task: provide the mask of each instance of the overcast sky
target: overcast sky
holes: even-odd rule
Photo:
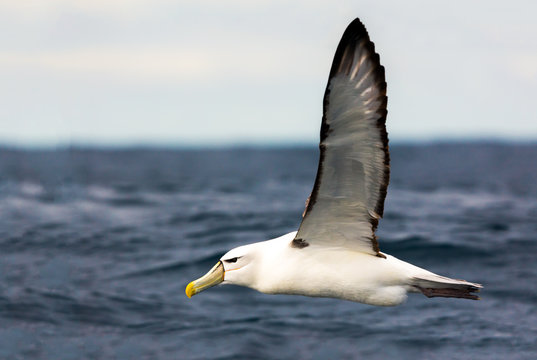
[[[145,143],[175,145],[195,144],[316,143],[318,139],[323,93],[334,52],[345,27],[358,16],[366,26],[385,67],[388,86],[388,133],[392,141],[483,138],[537,140],[537,5],[536,1],[416,1],[292,1],[204,0],[198,1],[156,0],[0,0],[0,143],[27,145],[47,145],[84,143],[114,145]]]

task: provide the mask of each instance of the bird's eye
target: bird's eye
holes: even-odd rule
[[[227,260],[224,260],[229,263],[233,263],[237,262],[238,258],[239,257],[235,257]]]

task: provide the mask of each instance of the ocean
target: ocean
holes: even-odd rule
[[[278,148],[180,149],[139,148],[123,149],[67,148],[53,150],[0,148],[0,359],[446,359],[536,359],[537,351],[537,144],[469,143],[398,144],[391,146],[391,181],[378,234],[381,251],[440,274],[484,284],[480,301],[438,298],[429,299],[420,294],[411,294],[406,303],[396,307],[377,307],[333,299],[261,294],[249,289],[222,285],[188,299],[183,291],[188,282],[206,273],[229,248],[276,237],[297,229],[317,168],[318,153],[316,147]]]

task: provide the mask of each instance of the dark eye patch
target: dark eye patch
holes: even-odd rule
[[[229,263],[233,263],[237,262],[238,258],[239,257],[235,257],[227,260],[224,260]]]

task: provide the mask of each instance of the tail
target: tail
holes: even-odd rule
[[[431,273],[428,274],[420,274],[420,276],[412,278],[412,285],[416,290],[421,292],[428,297],[449,297],[477,300],[481,299],[476,295],[472,293],[477,292],[482,288],[482,284],[473,283],[462,280],[453,279],[441,276]]]

